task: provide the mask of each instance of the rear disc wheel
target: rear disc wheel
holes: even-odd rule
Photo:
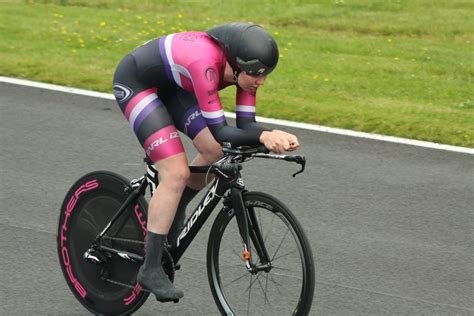
[[[101,171],[88,174],[79,179],[69,190],[62,205],[59,220],[57,239],[57,247],[60,264],[67,284],[79,302],[91,312],[102,315],[127,315],[137,310],[146,300],[149,294],[141,290],[141,286],[137,283],[136,278],[140,264],[121,258],[116,255],[99,250],[98,255],[105,261],[100,264],[95,264],[85,260],[83,256],[98,235],[106,226],[126,199],[131,189],[128,180],[119,175],[109,172]],[[146,234],[147,203],[143,196],[139,196],[121,216],[102,239],[101,244],[108,247],[144,255],[144,238]]]

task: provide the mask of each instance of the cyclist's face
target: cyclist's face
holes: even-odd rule
[[[266,79],[266,76],[253,76],[249,75],[242,71],[239,75],[238,79],[238,83],[241,88],[246,91],[250,91],[254,90],[263,85]]]

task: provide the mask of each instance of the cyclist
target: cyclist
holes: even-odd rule
[[[244,23],[228,23],[211,29],[206,32],[187,32],[171,34],[145,43],[124,57],[118,66],[114,76],[114,94],[119,105],[148,156],[156,166],[162,179],[149,204],[146,238],[145,242],[146,256],[137,276],[138,282],[145,288],[153,292],[160,301],[177,300],[185,295],[170,282],[161,265],[162,252],[166,238],[174,244],[184,223],[186,206],[205,184],[205,175],[190,174],[187,160],[177,129],[191,138],[199,154],[192,160],[192,165],[208,165],[222,156],[221,144],[226,143],[232,146],[264,144],[269,150],[278,153],[297,149],[299,144],[296,136],[279,130],[271,130],[257,124],[255,120],[256,93],[258,88],[264,84],[266,77],[277,65],[279,54],[276,42],[263,28],[257,25]],[[236,115],[237,127],[227,126],[218,91],[232,85],[236,86]]]

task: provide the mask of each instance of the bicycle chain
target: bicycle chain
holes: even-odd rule
[[[127,239],[115,237],[105,236],[103,236],[103,239],[113,240],[118,241],[132,243],[136,244],[140,244],[144,245],[144,242],[142,241]]]
[[[118,241],[144,245],[144,242],[142,241],[133,240],[129,239],[114,237],[107,236],[103,236],[104,239],[113,240]],[[104,280],[110,283],[128,288],[133,289],[136,287],[134,286],[117,281],[110,279],[106,279]],[[172,259],[168,252],[165,252],[168,257],[168,260],[172,260]],[[151,293],[149,290],[142,288],[141,291]],[[172,272],[173,280],[174,278],[174,267],[173,265],[171,274]]]
[[[133,289],[136,287],[128,284],[123,283],[110,279],[105,279],[105,281],[106,281],[113,284],[121,286],[128,288]],[[150,291],[146,289],[142,288],[141,291],[148,292],[150,293]]]

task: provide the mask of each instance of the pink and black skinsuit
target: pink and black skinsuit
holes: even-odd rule
[[[185,32],[168,35],[148,42],[137,48],[121,61],[114,75],[114,94],[119,105],[148,156],[154,162],[174,155],[184,151],[177,129],[184,133],[192,139],[207,126],[218,143],[229,142],[233,146],[259,144],[259,135],[266,129],[255,122],[256,92],[246,92],[237,86],[236,105],[237,127],[227,126],[218,91],[232,84],[223,81],[226,58],[222,49],[210,36],[203,32]]]

